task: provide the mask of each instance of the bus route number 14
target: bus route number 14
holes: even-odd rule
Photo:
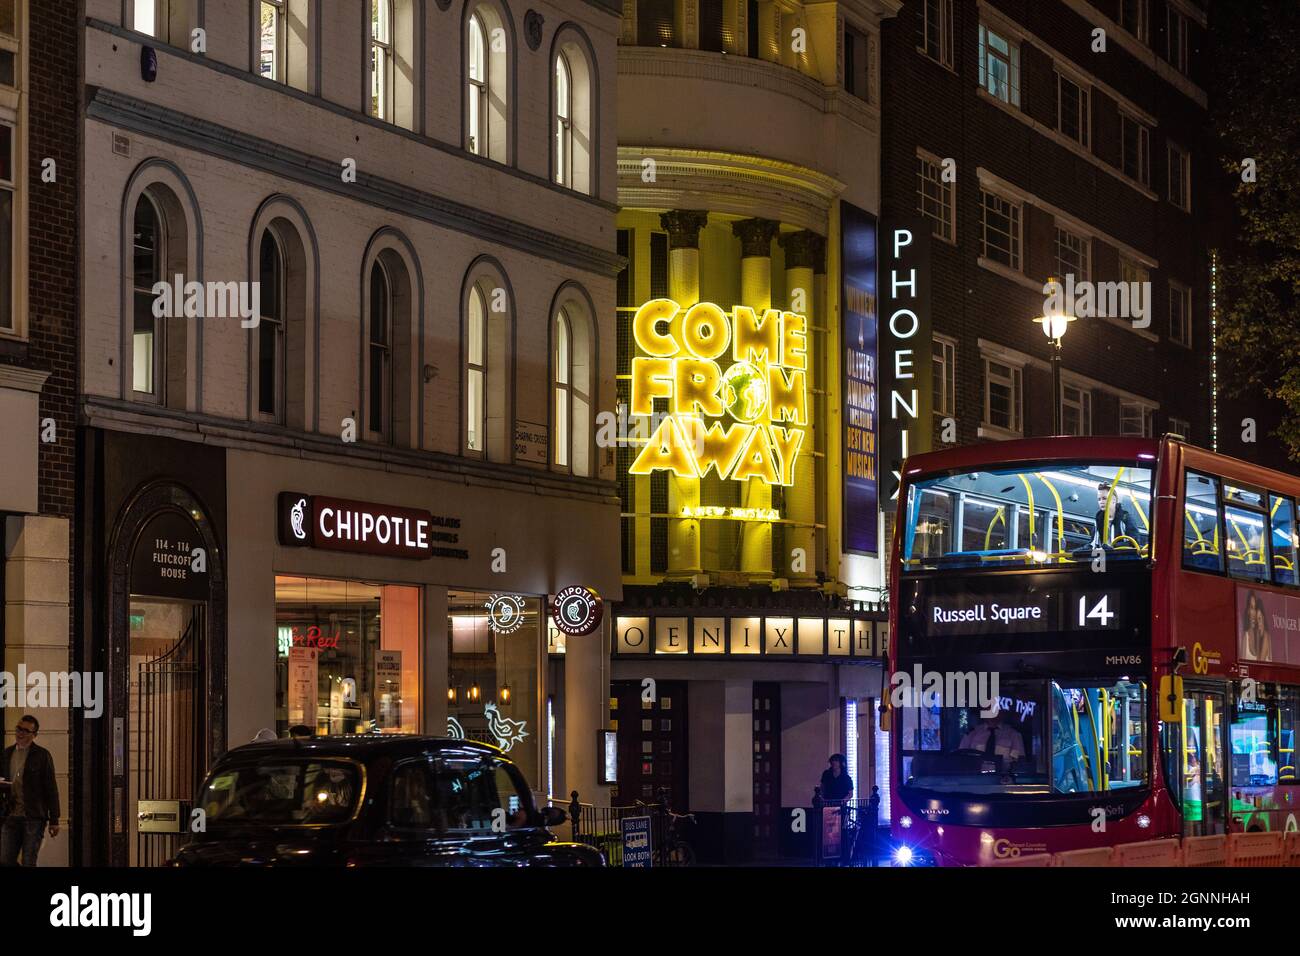
[[[1089,610],[1088,607],[1089,595],[1081,595],[1078,602],[1078,627],[1083,628],[1094,627],[1109,628],[1116,613],[1109,608],[1109,594],[1103,594]]]

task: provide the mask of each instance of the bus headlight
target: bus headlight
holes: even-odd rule
[[[913,857],[913,853],[911,849],[905,845],[897,848],[894,852],[893,857],[895,865],[900,866],[908,866],[912,863]]]

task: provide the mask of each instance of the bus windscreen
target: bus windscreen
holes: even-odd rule
[[[957,568],[1017,568],[1085,563],[1104,551],[1107,560],[1141,560],[1150,556],[1152,468],[1126,464],[1053,463],[1041,465],[968,471],[915,480],[908,488],[906,528],[902,547],[904,572]]]

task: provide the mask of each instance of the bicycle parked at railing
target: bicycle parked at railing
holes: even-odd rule
[[[661,793],[661,802],[656,805],[650,805],[638,800],[636,806],[655,811],[660,829],[663,835],[657,848],[655,865],[666,867],[683,867],[694,866],[696,862],[695,852],[687,837],[687,828],[697,822],[694,813],[679,814],[673,811],[668,802],[666,793]]]

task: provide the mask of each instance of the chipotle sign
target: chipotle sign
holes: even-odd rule
[[[282,545],[414,559],[436,557],[468,560],[468,551],[459,545],[461,519],[415,509],[293,492],[282,492],[278,499],[279,538]]]

